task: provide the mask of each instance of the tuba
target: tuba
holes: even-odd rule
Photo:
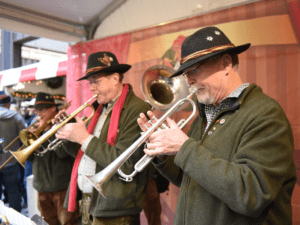
[[[182,119],[177,124],[181,130],[183,129],[189,121],[193,118],[196,113],[196,103],[190,98],[196,91],[189,92],[185,81],[181,76],[178,80],[177,77],[171,79],[169,78],[174,71],[170,68],[163,66],[156,66],[150,68],[144,73],[142,87],[145,97],[152,106],[161,110],[168,110],[157,120],[154,124],[149,119],[149,123],[153,125],[145,131],[135,142],[110,164],[100,172],[92,176],[84,176],[103,197],[105,197],[105,193],[108,182],[117,171],[121,177],[120,178],[127,182],[132,181],[134,176],[139,172],[140,172],[151,162],[154,157],[145,154],[134,166],[134,170],[131,174],[127,175],[122,172],[121,167],[126,161],[148,138],[155,130],[162,129],[169,129],[164,123],[167,117],[169,117],[174,113],[185,107],[186,103],[190,103],[193,109],[191,114],[186,120]],[[186,94],[185,97],[181,95]]]
[[[190,92],[187,84],[182,76],[179,76],[172,78],[169,77],[176,71],[169,67],[162,65],[158,65],[149,68],[143,75],[141,83],[141,89],[144,96],[146,100],[152,107],[165,112],[170,108],[179,100],[186,97]],[[178,111],[181,109],[179,107]]]

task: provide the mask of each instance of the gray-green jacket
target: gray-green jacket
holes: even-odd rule
[[[96,173],[104,169],[137,140],[140,136],[141,131],[137,123],[140,113],[145,113],[150,110],[150,106],[135,95],[130,85],[130,89],[128,93],[120,116],[118,133],[115,145],[113,147],[107,143],[107,135],[112,111],[109,113],[104,124],[99,138],[94,137],[90,142],[85,152],[86,155],[95,160],[97,164],[96,169]],[[148,169],[146,169],[134,176],[134,177],[132,182],[126,182],[120,179],[118,173],[115,174],[108,183],[106,191],[106,198],[104,198],[93,188],[91,203],[89,211],[90,214],[95,217],[108,217],[130,215],[138,215],[142,210],[145,195],[145,191],[148,179]],[[134,169],[134,165],[144,154],[142,145],[124,164],[122,167],[123,173],[130,174]],[[68,197],[68,193],[65,202],[65,207],[67,207]],[[94,104],[95,108],[97,108],[98,104]]]
[[[206,121],[203,106],[199,104],[199,114],[192,124],[188,134],[190,138],[183,145],[175,157],[170,157],[164,162],[160,164],[155,164],[159,171],[180,188],[174,220],[176,225],[237,225],[259,224],[280,225],[292,225],[292,217],[291,198],[296,179],[296,173],[293,161],[293,136],[291,128],[283,110],[277,102],[263,93],[260,87],[252,84],[242,94],[237,101],[226,110],[217,115],[203,136],[204,127]],[[220,123],[220,119],[225,119],[225,123]],[[208,135],[211,130],[212,134]]]
[[[33,182],[33,186],[37,191],[42,192],[54,192],[62,190],[67,189],[70,181],[72,169],[74,162],[74,157],[68,154],[66,150],[66,146],[64,145],[59,147],[55,150],[46,152],[43,156],[37,156],[34,152],[27,160],[33,161],[32,170],[34,177]],[[47,148],[49,142],[47,141],[42,144],[43,148]],[[49,141],[52,141],[56,138],[53,134],[49,139]],[[71,143],[69,147],[74,146],[74,143]],[[37,150],[43,151],[45,149],[41,148]]]

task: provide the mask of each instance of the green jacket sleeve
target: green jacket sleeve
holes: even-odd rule
[[[201,186],[219,199],[224,202],[234,211],[247,216],[259,216],[265,208],[272,203],[278,195],[286,180],[294,178],[290,171],[293,166],[292,158],[293,152],[293,135],[289,124],[282,110],[273,104],[269,104],[264,107],[257,110],[255,118],[250,115],[246,115],[235,122],[235,126],[241,130],[237,130],[232,123],[231,135],[229,130],[218,139],[210,137],[205,137],[203,142],[196,141],[192,139],[186,141],[176,156],[174,162],[190,177]],[[225,152],[231,152],[228,156]],[[215,137],[218,136],[216,131]]]

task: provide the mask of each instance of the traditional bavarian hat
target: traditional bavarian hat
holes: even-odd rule
[[[231,42],[228,38],[219,28],[215,27],[206,27],[197,31],[190,36],[186,38],[182,45],[181,50],[181,59],[180,63],[181,65],[179,68],[171,77],[174,77],[182,74],[184,70],[196,64],[197,63],[210,58],[216,55],[224,53],[234,53],[238,54],[244,52],[249,48],[251,44],[249,43],[243,45],[237,46],[231,43]]]
[[[89,55],[87,64],[87,68],[85,74],[85,76],[79,79],[78,80],[78,81],[86,79],[89,77],[98,73],[111,74],[109,73],[117,72],[124,73],[128,71],[131,67],[130,65],[126,64],[119,64],[119,63],[115,55],[109,52],[99,52]]]
[[[50,96],[52,95],[42,92],[38,92],[36,98],[35,103],[31,106],[28,107],[31,108],[38,108],[45,107],[58,106],[62,104],[59,104],[55,103],[54,99]]]

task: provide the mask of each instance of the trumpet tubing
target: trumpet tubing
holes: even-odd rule
[[[94,109],[92,105],[88,104],[91,101],[97,97],[97,95],[95,95],[84,104],[76,110],[68,117],[65,120],[58,124],[53,125],[52,128],[45,133],[40,137],[33,142],[32,142],[30,146],[21,151],[15,152],[10,151],[12,155],[16,158],[21,165],[25,168],[25,163],[28,157],[42,144],[53,135],[79,113],[84,109],[87,107],[91,107],[93,110],[92,114],[84,121],[85,123],[92,118],[92,117],[94,113]]]
[[[133,177],[139,172],[140,172],[151,162],[154,157],[144,155],[134,166],[135,170],[129,175],[123,173],[120,168],[127,159],[142,145],[151,134],[154,131],[160,128],[163,124],[167,117],[168,117],[178,110],[177,108],[188,102],[193,106],[193,111],[189,117],[184,122],[180,121],[180,125],[179,128],[181,129],[193,118],[196,113],[196,106],[193,100],[189,98],[196,92],[194,91],[185,98],[178,101],[159,119],[146,131],[142,134],[140,138],[138,139],[126,150],[104,169],[98,173],[92,176],[84,176],[95,188],[104,198],[108,182],[114,174],[118,171],[122,179],[128,182],[132,181]]]
[[[47,126],[51,123],[51,121],[54,117],[50,119],[43,125],[34,132],[32,132],[28,131],[29,128],[35,126],[37,122],[38,121],[36,121],[27,128],[20,131],[19,136],[18,136],[8,145],[3,150],[3,151],[9,148],[13,143],[19,139],[23,144],[16,152],[20,151],[24,146],[28,147],[29,146],[37,139],[40,134],[45,128]],[[10,160],[14,158],[14,156],[11,156],[8,160],[1,165],[0,169],[2,169]],[[66,109],[70,106],[71,102],[69,102],[61,109]],[[24,167],[25,167],[23,164],[21,165]]]

